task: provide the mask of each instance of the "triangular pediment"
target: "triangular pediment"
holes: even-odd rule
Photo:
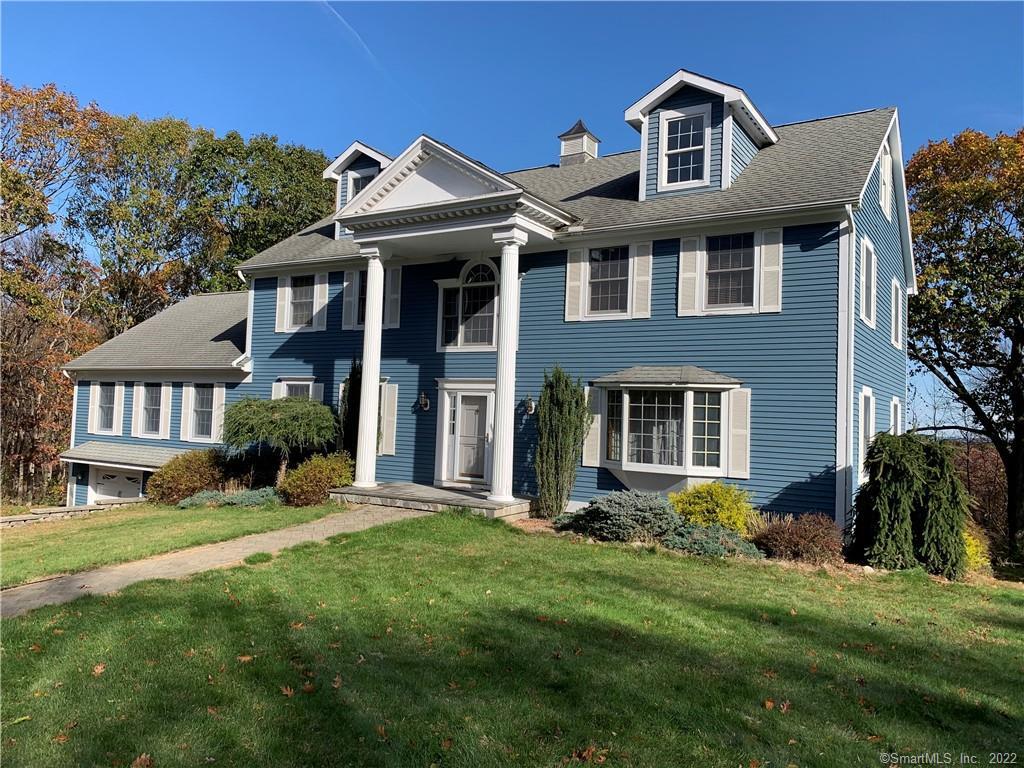
[[[341,216],[401,210],[518,190],[516,186],[500,175],[483,165],[428,137],[421,137],[381,173],[341,211]]]

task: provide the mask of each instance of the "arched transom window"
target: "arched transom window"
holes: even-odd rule
[[[492,262],[482,260],[467,263],[457,281],[447,281],[441,284],[440,338],[441,346],[451,348],[485,348],[494,346],[497,308],[497,272]]]

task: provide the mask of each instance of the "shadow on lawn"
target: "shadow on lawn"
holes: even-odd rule
[[[627,623],[598,618],[585,606],[567,605],[564,615],[539,616],[523,606],[505,610],[482,603],[429,607],[289,606],[290,598],[258,584],[239,605],[215,586],[232,576],[209,577],[171,595],[155,586],[125,592],[106,621],[102,601],[78,604],[92,639],[103,638],[108,650],[131,644],[140,654],[111,665],[103,675],[64,692],[65,705],[50,729],[55,732],[73,717],[80,723],[67,744],[54,748],[50,731],[39,736],[68,764],[127,764],[142,751],[153,754],[158,766],[202,763],[210,756],[220,765],[472,765],[555,764],[592,744],[608,750],[607,764],[667,765],[763,762],[841,765],[876,759],[880,748],[958,749],[978,753],[996,747],[999,734],[1020,733],[1024,724],[1007,712],[948,693],[952,681],[970,681],[973,693],[1010,702],[1021,681],[997,671],[1013,669],[1012,651],[1005,648],[957,649],[953,656],[939,638],[913,642],[907,628],[870,626],[816,614],[765,616],[757,595],[726,603],[651,585],[647,580],[592,570],[587,573],[596,594],[613,596],[603,608],[628,613],[632,593],[688,606],[681,619],[721,628],[718,643],[659,620],[644,628],[642,608]],[[65,665],[64,675],[82,665],[72,628],[42,654],[17,661],[38,668],[6,684],[36,680],[49,660]],[[6,755],[15,764],[47,765],[25,740]],[[901,681],[902,666],[913,667],[913,685]],[[769,696],[780,705],[768,712],[762,704]],[[792,711],[781,713],[782,701],[792,701]],[[137,617],[127,632],[123,616]]]

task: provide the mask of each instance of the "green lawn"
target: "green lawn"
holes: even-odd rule
[[[883,576],[835,575],[763,563],[702,560],[523,533],[480,519],[440,514],[286,551],[271,562],[201,575],[187,582],[148,582],[107,599],[92,597],[3,622],[3,753],[10,766],[127,765],[146,752],[157,766],[557,766],[587,760],[609,766],[879,766],[879,752],[971,753],[987,766],[989,752],[1024,749],[1024,590],[935,583],[919,573]]]
[[[5,587],[57,574],[75,572],[98,566],[128,561],[191,546],[219,541],[305,522],[342,509],[334,504],[305,508],[270,506],[255,508],[182,509],[152,504],[140,504],[97,512],[84,517],[5,529],[0,534],[0,584]]]

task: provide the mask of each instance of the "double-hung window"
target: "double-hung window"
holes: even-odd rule
[[[709,184],[710,158],[710,130],[711,112],[710,105],[703,105],[679,111],[663,111],[660,115],[659,127],[661,139],[659,162],[659,189],[671,189],[705,185]]]
[[[291,276],[290,289],[290,323],[292,328],[305,328],[313,326],[315,279],[314,275]]]
[[[163,385],[159,383],[145,383],[143,387],[142,420],[142,433],[146,435],[159,435],[161,431],[162,397]]]
[[[614,314],[626,314],[629,308],[629,281],[630,269],[629,246],[618,246],[590,249],[588,269],[588,315]]]
[[[447,348],[486,348],[494,346],[497,308],[497,274],[491,263],[478,262],[467,265],[458,281],[453,284],[442,284],[440,300],[440,346]]]
[[[706,237],[706,307],[711,308],[741,308],[754,306],[755,263],[754,246],[754,232],[747,233]]]
[[[99,384],[98,391],[99,395],[98,400],[96,425],[99,431],[104,432],[110,432],[114,431],[115,421],[115,410],[116,384],[111,382],[104,382]]]
[[[213,435],[214,389],[214,384],[193,384],[192,426],[191,435],[196,438],[211,439]]]

